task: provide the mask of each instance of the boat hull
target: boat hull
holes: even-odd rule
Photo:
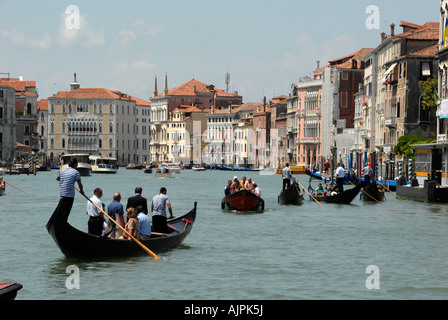
[[[222,210],[223,209],[242,211],[264,211],[264,200],[260,197],[257,196],[251,192],[247,190],[243,189],[243,190],[238,191],[226,196],[222,199],[221,206]]]
[[[112,239],[105,237],[91,235],[75,228],[68,223],[66,218],[62,218],[65,214],[58,214],[56,211],[47,223],[47,230],[65,256],[71,258],[78,258],[82,259],[89,258],[107,257],[122,256],[128,256],[143,253],[147,253],[135,241],[122,239]],[[183,216],[169,221],[169,225],[173,227],[177,231],[164,235],[158,235],[146,240],[138,240],[151,251],[158,252],[173,248],[181,244],[191,231],[196,217],[196,201],[194,207],[190,212]]]
[[[383,201],[385,197],[384,196],[384,191],[379,191],[376,183],[374,181],[362,189],[364,191],[360,193],[360,196],[361,200],[366,201],[374,201],[372,202],[379,201]]]
[[[9,282],[7,283],[0,283],[0,300],[13,300],[17,297],[17,292],[23,287],[20,283],[14,282]]]
[[[330,196],[324,195],[314,196],[314,190],[310,185],[308,188],[309,193],[313,195],[314,198],[320,202],[321,201],[329,203],[348,204],[350,204],[354,198],[358,195],[361,189],[361,183],[358,183],[356,186],[341,193],[339,193],[335,195],[328,195]],[[315,200],[310,197],[310,200]]]
[[[297,185],[293,185],[289,188],[281,191],[278,197],[278,203],[288,205],[286,204],[298,205],[302,204],[304,200],[303,194],[300,194],[300,190],[295,186]]]

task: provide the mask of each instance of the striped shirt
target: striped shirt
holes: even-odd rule
[[[75,196],[75,192],[74,185],[76,181],[81,181],[80,173],[75,169],[71,167],[68,167],[59,172],[58,176],[60,180],[59,181],[59,195],[62,197],[67,197],[74,198]]]
[[[166,204],[170,204],[170,201],[167,196],[161,193],[154,197],[152,201],[153,215],[161,215],[165,217],[166,217],[166,208],[165,210]]]

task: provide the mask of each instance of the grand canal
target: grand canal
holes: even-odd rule
[[[226,181],[235,175],[242,176],[240,172],[213,171],[197,172],[186,170],[170,179],[161,179],[141,171],[120,169],[116,175],[94,175],[82,178],[86,193],[90,197],[95,187],[103,188],[103,202],[107,205],[116,191],[122,193],[124,205],[136,186],[141,186],[149,202],[162,186],[166,187],[176,216],[186,213],[198,202],[198,216],[192,231],[181,246],[160,254],[161,260],[153,260],[145,253],[133,257],[81,260],[65,258],[46,230],[45,226],[58,201],[57,171],[40,172],[36,175],[3,176],[6,181],[23,190],[25,194],[9,186],[4,196],[0,197],[0,282],[17,281],[23,285],[16,300],[83,299],[260,299],[265,300],[316,299],[448,299],[448,209],[446,205],[400,200],[388,192],[384,203],[363,203],[358,197],[349,205],[319,204],[307,198],[302,206],[283,206],[276,203],[282,181],[280,175],[245,172],[260,186],[266,205],[264,213],[242,214],[221,211],[220,203]],[[87,231],[86,200],[77,193],[69,222],[81,230]],[[79,269],[79,287],[70,287],[68,267]],[[303,187],[308,187],[308,176],[297,175]]]

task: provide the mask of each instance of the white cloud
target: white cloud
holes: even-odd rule
[[[131,28],[132,29],[123,29],[120,31],[118,35],[122,43],[126,43],[132,41],[137,40],[142,36],[151,36],[153,37],[163,32],[163,28],[162,28],[158,26],[147,26],[147,24],[143,21],[139,20],[139,21],[134,22]]]
[[[18,30],[15,28],[11,28],[9,29],[1,29],[0,32],[2,36],[8,38],[13,44],[26,47],[33,49],[46,50],[51,47],[51,36],[47,33],[42,34],[39,38],[31,38],[25,35],[23,31]]]
[[[104,31],[102,27],[98,30],[93,30],[88,23],[86,17],[82,15],[80,17],[79,29],[71,28],[67,28],[66,24],[66,20],[67,16],[65,12],[61,15],[62,19],[59,30],[59,43],[64,47],[69,47],[75,45],[79,45],[86,48],[103,46],[105,43]]]

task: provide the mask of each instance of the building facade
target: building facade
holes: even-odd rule
[[[102,88],[81,88],[75,80],[71,85],[71,91],[61,91],[48,98],[49,109],[48,116],[48,154],[52,162],[57,162],[60,156],[64,154],[82,153],[115,157],[121,165],[140,162],[142,156],[139,152],[137,136],[137,105],[136,98],[121,92]],[[146,109],[149,106],[141,106]]]
[[[7,163],[6,162],[14,158],[15,154],[16,146],[16,124],[15,99],[15,89],[11,87],[3,85],[0,85],[0,161]]]

